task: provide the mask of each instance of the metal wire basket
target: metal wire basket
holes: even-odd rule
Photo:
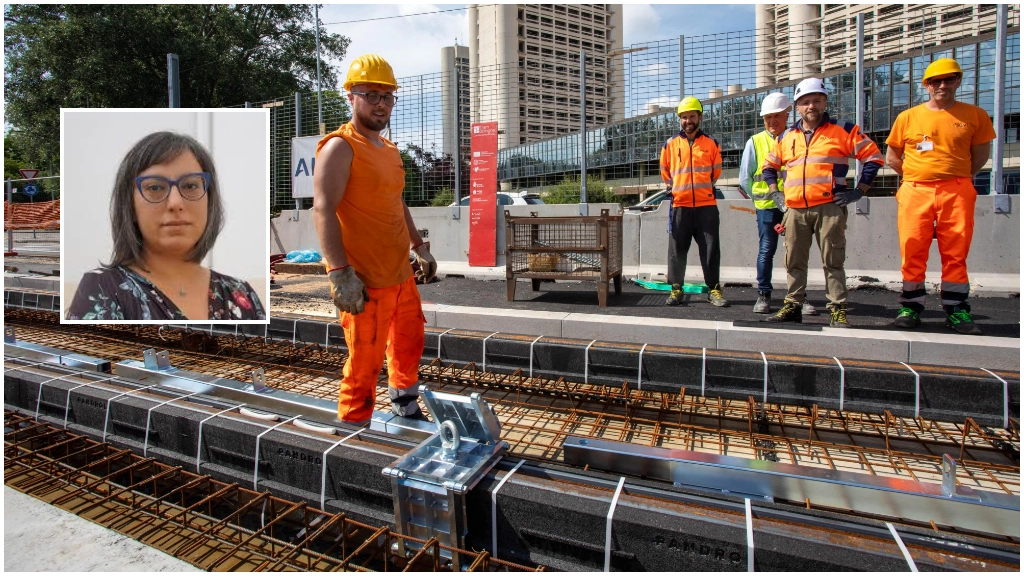
[[[584,279],[597,281],[600,306],[606,306],[608,283],[613,281],[618,295],[621,291],[622,251],[622,216],[610,215],[608,210],[602,210],[601,216],[588,216],[566,217],[512,216],[506,212],[506,275],[509,301],[514,299],[515,283],[517,278],[532,278],[535,292],[543,279]]]

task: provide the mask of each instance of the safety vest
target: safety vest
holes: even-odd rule
[[[682,132],[666,142],[661,151],[660,164],[662,180],[670,184],[673,197],[673,207],[695,207],[715,205],[716,201],[712,184],[721,176],[722,162],[720,147],[716,141],[699,130],[692,143],[686,137]]]
[[[769,197],[769,186],[764,181],[762,173],[763,165],[767,156],[772,149],[775,143],[775,138],[766,130],[754,135],[751,139],[754,145],[755,157],[757,168],[753,176],[753,182],[751,186],[751,193],[756,209],[761,210],[774,209],[778,207],[775,204]]]
[[[382,138],[385,146],[378,148],[358,132],[350,122],[323,137],[318,143],[317,154],[330,139],[336,137],[344,138],[350,145],[353,155],[350,172],[343,199],[337,207],[336,214],[341,227],[342,239],[348,260],[358,278],[369,288],[385,288],[401,284],[413,274],[409,261],[410,242],[402,196],[405,183],[405,174],[399,149],[391,142]],[[327,270],[337,264],[325,261]]]
[[[788,129],[767,156],[764,167],[770,166],[776,170],[786,167],[784,195],[789,208],[808,208],[834,201],[833,193],[837,185],[845,186],[849,165],[849,157],[853,156],[862,163],[874,162],[880,165],[884,162],[881,153],[872,140],[861,133],[857,125],[849,122],[831,120],[826,113],[821,123],[813,132],[808,143],[802,129],[802,122],[798,122]]]

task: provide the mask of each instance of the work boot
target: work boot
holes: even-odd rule
[[[831,317],[830,322],[830,327],[849,328],[850,326],[847,319],[847,309],[845,304],[834,305],[830,304],[828,307]]]
[[[707,301],[715,306],[722,307],[728,307],[729,303],[724,297],[720,284],[717,284],[709,290]]]
[[[673,284],[671,289],[670,295],[666,301],[666,305],[671,306],[675,306],[679,305],[684,304],[684,298],[685,294],[680,284]]]
[[[801,305],[795,302],[784,300],[782,308],[775,314],[766,318],[764,321],[774,323],[791,322],[802,323],[802,318]]]
[[[894,326],[904,329],[911,329],[917,327],[920,323],[919,316],[919,312],[907,307],[902,307],[899,311],[897,316],[894,322]]]
[[[418,402],[418,386],[415,385],[405,389],[398,389],[393,387],[389,387],[389,393],[392,403],[392,412],[397,416],[413,420],[419,420],[426,421],[427,419],[420,408]]]
[[[815,306],[810,303],[810,302],[805,300],[805,301],[802,305],[802,314],[806,316],[815,316],[819,315],[819,314]]]
[[[965,303],[957,306],[944,306],[947,316],[945,326],[961,334],[970,335],[981,335],[982,331],[973,321],[969,305]]]
[[[770,308],[771,294],[766,292],[758,293],[758,297],[753,307],[753,312],[759,314],[766,314],[770,313]]]

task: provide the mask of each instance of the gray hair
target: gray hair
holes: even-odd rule
[[[211,155],[198,141],[187,135],[161,131],[144,137],[132,147],[122,160],[115,179],[110,205],[110,214],[113,242],[111,261],[107,266],[138,264],[142,262],[143,240],[134,206],[135,178],[143,171],[154,165],[170,162],[185,152],[191,152],[199,163],[202,170],[210,175],[208,190],[208,210],[206,227],[201,237],[188,255],[188,261],[199,263],[213,246],[224,225],[224,214],[215,167]]]

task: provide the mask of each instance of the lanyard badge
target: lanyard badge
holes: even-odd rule
[[[924,152],[933,150],[933,141],[931,141],[927,135],[923,135],[922,141],[916,145],[917,152]]]

